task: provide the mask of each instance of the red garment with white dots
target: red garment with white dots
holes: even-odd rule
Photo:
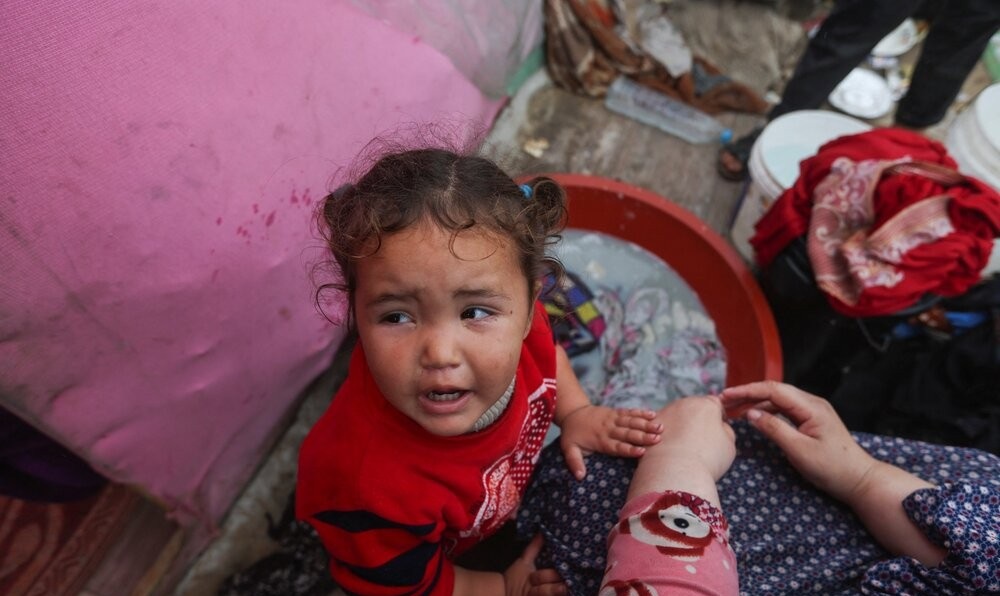
[[[510,405],[493,424],[478,432],[452,437],[434,437],[388,403],[378,390],[359,344],[352,356],[348,377],[325,414],[311,430],[300,450],[296,513],[316,529],[331,557],[331,572],[336,582],[351,594],[452,594],[454,579],[453,558],[495,532],[515,515],[554,416],[556,363],[553,337],[544,308],[538,303],[535,308],[532,327],[523,345]]]

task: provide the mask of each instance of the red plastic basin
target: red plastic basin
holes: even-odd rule
[[[733,248],[720,236],[694,215],[653,192],[603,177],[575,174],[547,174],[563,186],[569,198],[569,227],[606,233],[634,243],[657,255],[678,273],[696,293],[715,324],[719,338],[726,349],[728,367],[726,385],[732,385],[765,379],[781,380],[782,374],[782,358],[779,337],[770,309],[750,270]]]

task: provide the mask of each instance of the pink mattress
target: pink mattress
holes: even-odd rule
[[[306,0],[293,3],[179,0],[172,2],[75,1],[55,3],[7,0],[0,23],[0,327],[0,403],[76,451],[114,480],[135,485],[165,503],[181,521],[216,524],[251,474],[301,391],[326,367],[344,334],[315,311],[309,270],[324,254],[312,226],[312,210],[329,188],[332,174],[376,133],[403,123],[446,119],[485,129],[498,109],[434,49],[341,2]]]

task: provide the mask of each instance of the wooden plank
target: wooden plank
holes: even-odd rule
[[[177,524],[167,519],[164,509],[143,498],[136,506],[132,516],[116,541],[88,581],[83,592],[90,596],[121,596],[125,594],[133,594],[136,587],[147,585],[155,579],[147,574],[154,566],[172,540],[177,541],[176,535],[181,532]]]

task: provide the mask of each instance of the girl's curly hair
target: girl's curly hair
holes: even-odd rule
[[[322,292],[331,288],[347,296],[348,324],[352,321],[357,261],[378,252],[383,238],[423,220],[429,221],[454,235],[478,226],[511,240],[520,257],[520,265],[531,292],[547,271],[562,272],[562,266],[556,258],[547,253],[547,248],[558,240],[566,218],[566,200],[564,190],[550,178],[538,177],[520,186],[490,159],[472,155],[464,155],[445,149],[430,148],[400,151],[384,155],[353,183],[344,184],[320,201],[319,229],[341,273],[341,281],[321,285],[317,291],[317,303]]]

